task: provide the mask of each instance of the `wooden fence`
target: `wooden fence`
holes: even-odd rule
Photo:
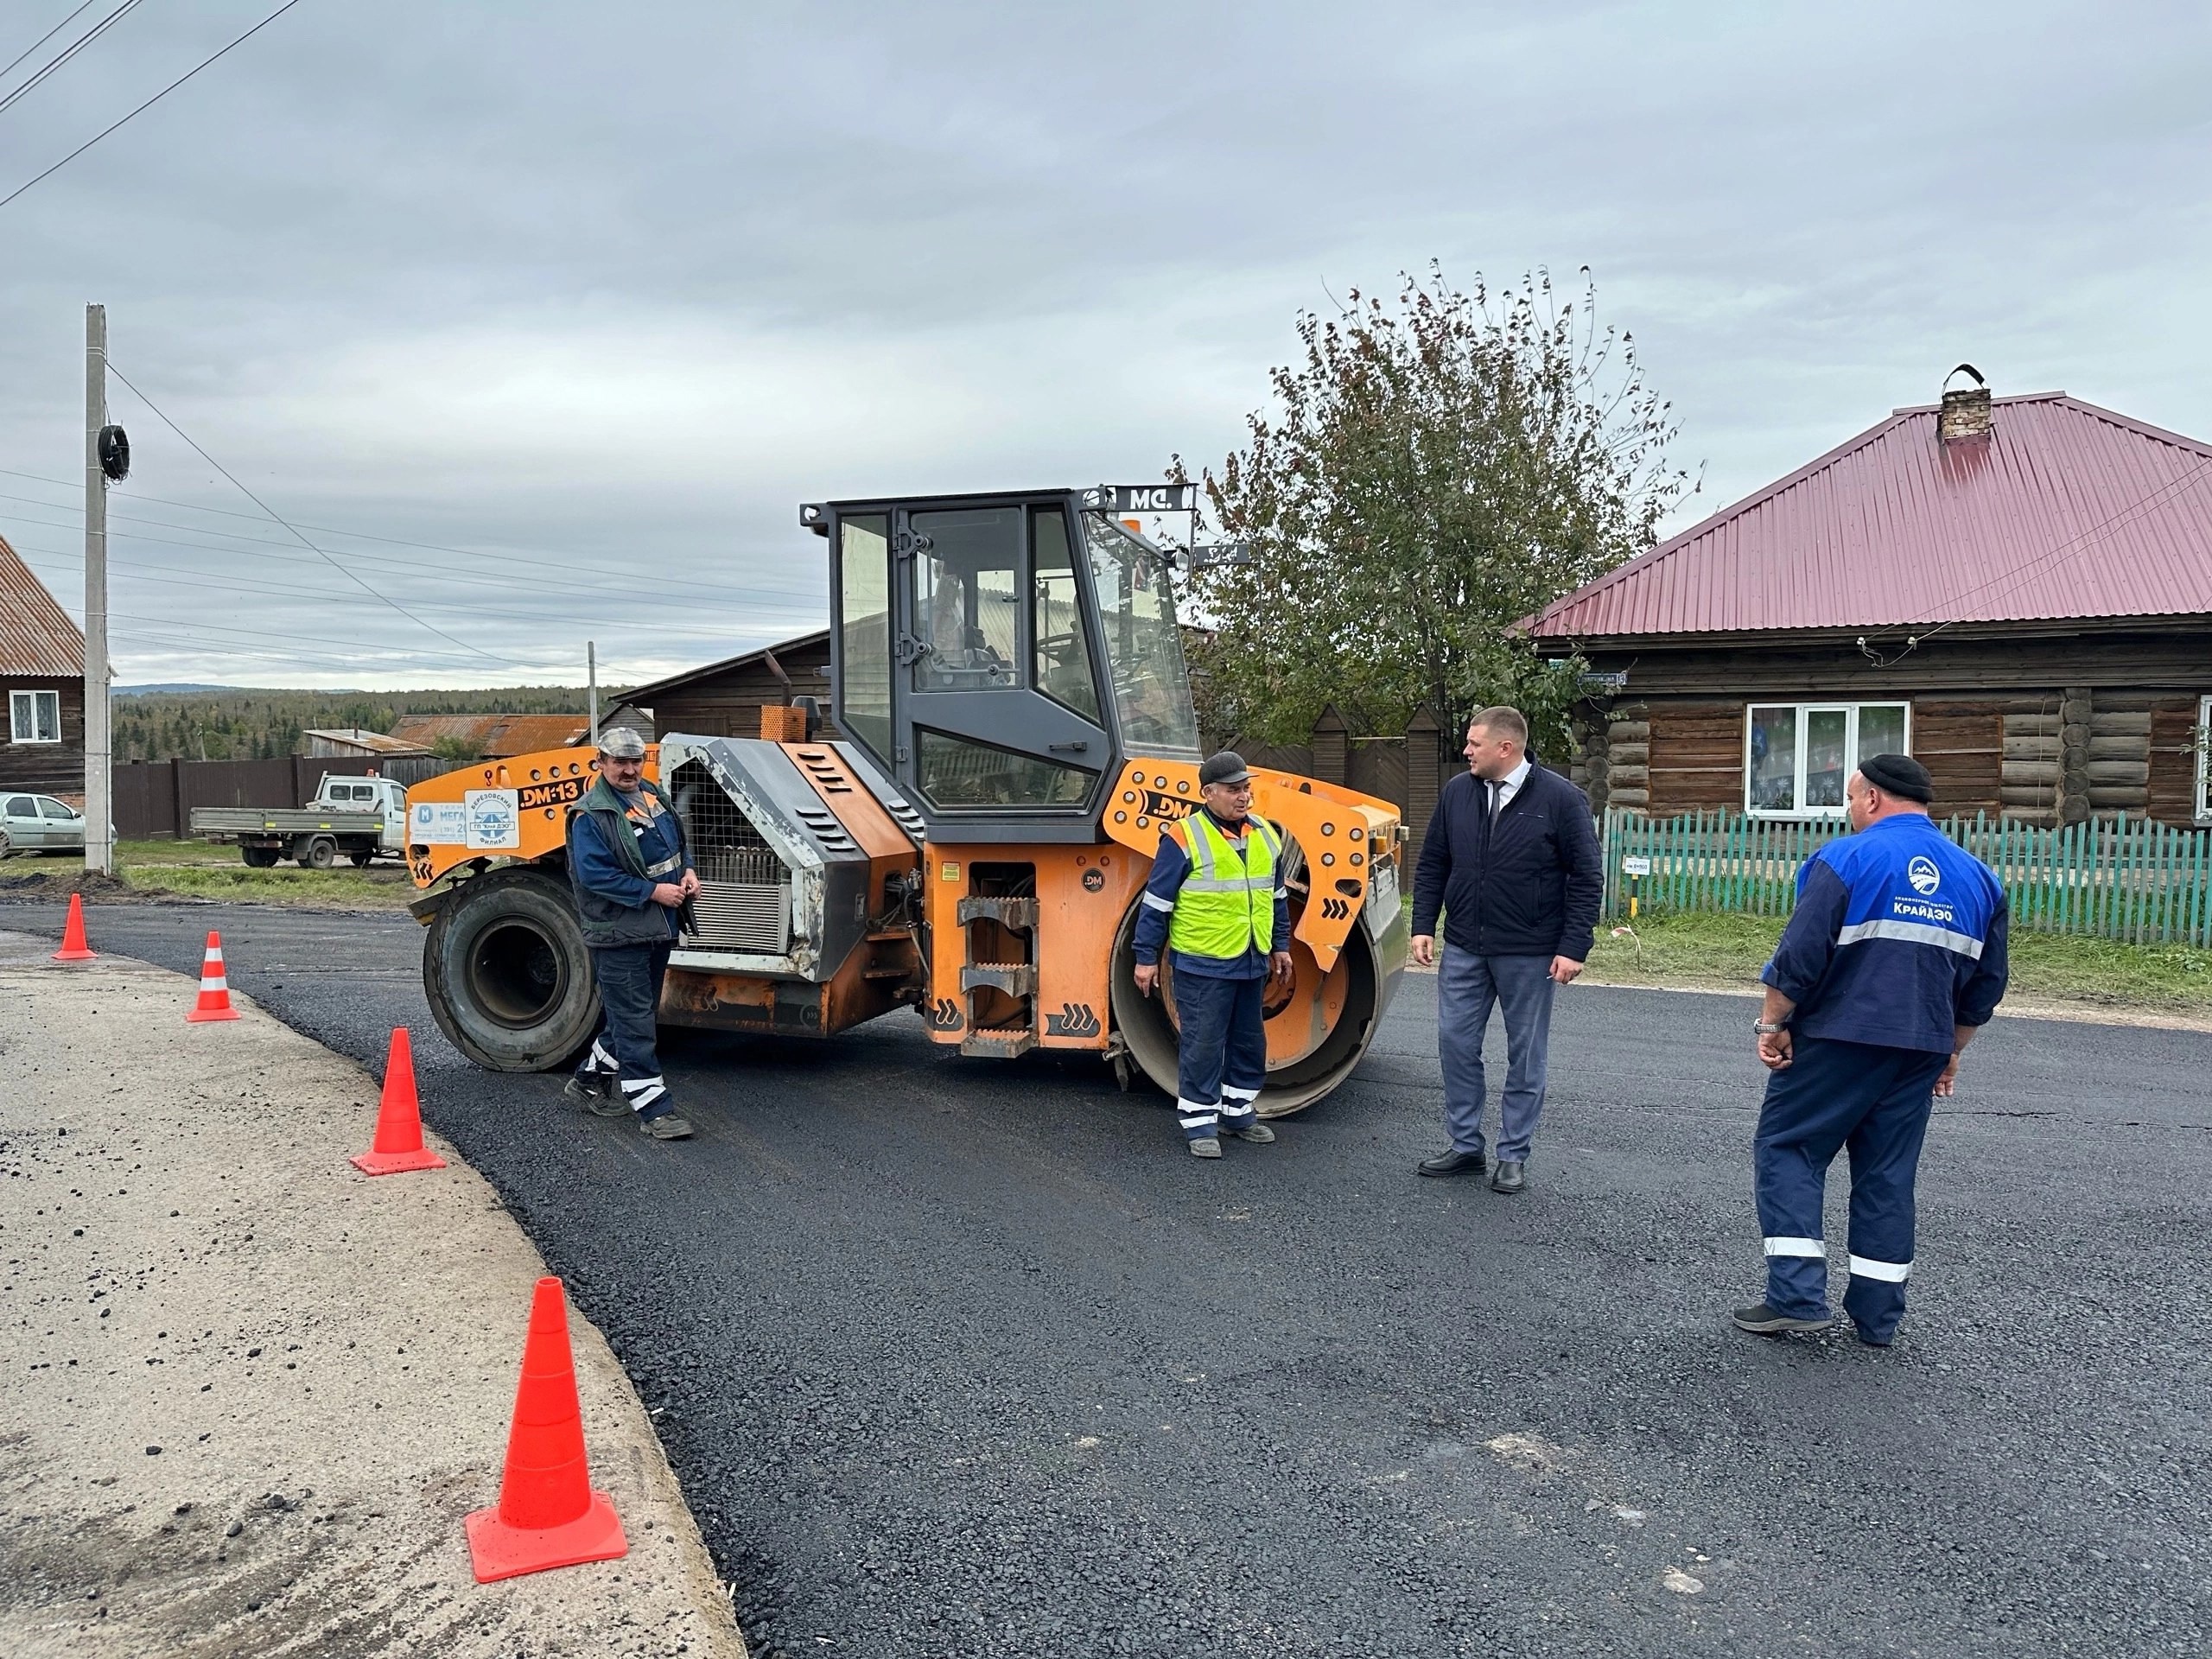
[[[1943,822],[1945,834],[1996,871],[2007,892],[2015,927],[2144,944],[2212,944],[2212,833],[2125,817],[2045,829],[1983,815]],[[1617,808],[1605,813],[1602,826],[1608,915],[1625,916],[1633,895],[1640,912],[1701,911],[1785,916],[1795,905],[1796,870],[1822,844],[1847,830],[1842,821],[1769,820],[1719,811],[1656,821]]]
[[[191,809],[200,806],[299,806],[314,792],[324,774],[349,777],[378,774],[410,785],[453,768],[455,762],[420,757],[352,758],[294,756],[257,760],[204,761],[176,760],[115,765],[111,769],[111,791],[117,836],[120,840],[186,838]]]

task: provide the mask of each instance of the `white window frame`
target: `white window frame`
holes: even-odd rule
[[[2192,734],[2195,753],[2196,818],[2199,824],[2212,823],[2212,694],[2200,697],[2197,724]]]
[[[1810,716],[1816,714],[1841,712],[1847,715],[1845,746],[1847,756],[1858,753],[1860,710],[1866,709],[1898,709],[1903,710],[1905,752],[1910,753],[1912,736],[1912,705],[1910,699],[1874,698],[1854,702],[1840,701],[1746,702],[1744,717],[1742,800],[1746,816],[1770,819],[1841,819],[1847,812],[1845,805],[1808,807],[1802,804],[1806,792],[1806,752]],[[1789,808],[1756,806],[1751,804],[1752,767],[1751,743],[1757,711],[1789,708],[1796,713],[1796,751],[1792,799],[1799,804]]]
[[[11,689],[10,695],[10,742],[16,744],[59,744],[62,741],[60,696],[58,690],[29,689],[24,690]],[[52,698],[54,711],[53,728],[55,735],[50,738],[38,737],[37,699]]]

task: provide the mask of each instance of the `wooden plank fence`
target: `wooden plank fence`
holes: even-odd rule
[[[1996,872],[2006,888],[2016,927],[2142,944],[2212,944],[2212,833],[2125,817],[2048,829],[1981,814],[1942,822],[1944,832]],[[1601,823],[1608,916],[1625,916],[1634,895],[1640,912],[1701,911],[1784,916],[1795,906],[1796,870],[1822,844],[1848,830],[1841,820],[1777,820],[1716,811],[1660,821],[1611,809]]]

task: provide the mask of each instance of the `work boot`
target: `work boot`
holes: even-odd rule
[[[657,1140],[671,1141],[691,1138],[695,1133],[693,1126],[684,1118],[672,1110],[652,1117],[640,1119],[639,1127],[644,1134]]]
[[[1271,1128],[1265,1123],[1256,1121],[1243,1127],[1231,1127],[1230,1132],[1242,1141],[1255,1144],[1272,1144],[1277,1138]]]
[[[1211,1136],[1190,1140],[1188,1144],[1191,1155],[1204,1159],[1220,1159],[1223,1154],[1218,1139]]]
[[[569,1078],[563,1090],[564,1096],[580,1103],[592,1114],[606,1117],[619,1117],[626,1115],[631,1110],[618,1091],[609,1086],[611,1079],[602,1073],[579,1072]]]
[[[1834,1322],[1832,1316],[1824,1315],[1815,1319],[1802,1319],[1780,1313],[1763,1302],[1756,1306],[1736,1309],[1732,1315],[1732,1322],[1739,1330],[1764,1336],[1779,1336],[1797,1332],[1808,1333],[1827,1330]]]

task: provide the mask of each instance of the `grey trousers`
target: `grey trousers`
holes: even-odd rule
[[[1455,1149],[1478,1154],[1485,1147],[1481,1125],[1486,1090],[1483,1052],[1486,1027],[1494,1005],[1503,1007],[1507,1038],[1508,1069],[1502,1096],[1496,1154],[1499,1161],[1526,1161],[1541,1115],[1546,1087],[1548,1029],[1556,986],[1549,976],[1551,956],[1480,956],[1445,945],[1440,953],[1439,976],[1439,1046],[1444,1083],[1446,1122]]]

